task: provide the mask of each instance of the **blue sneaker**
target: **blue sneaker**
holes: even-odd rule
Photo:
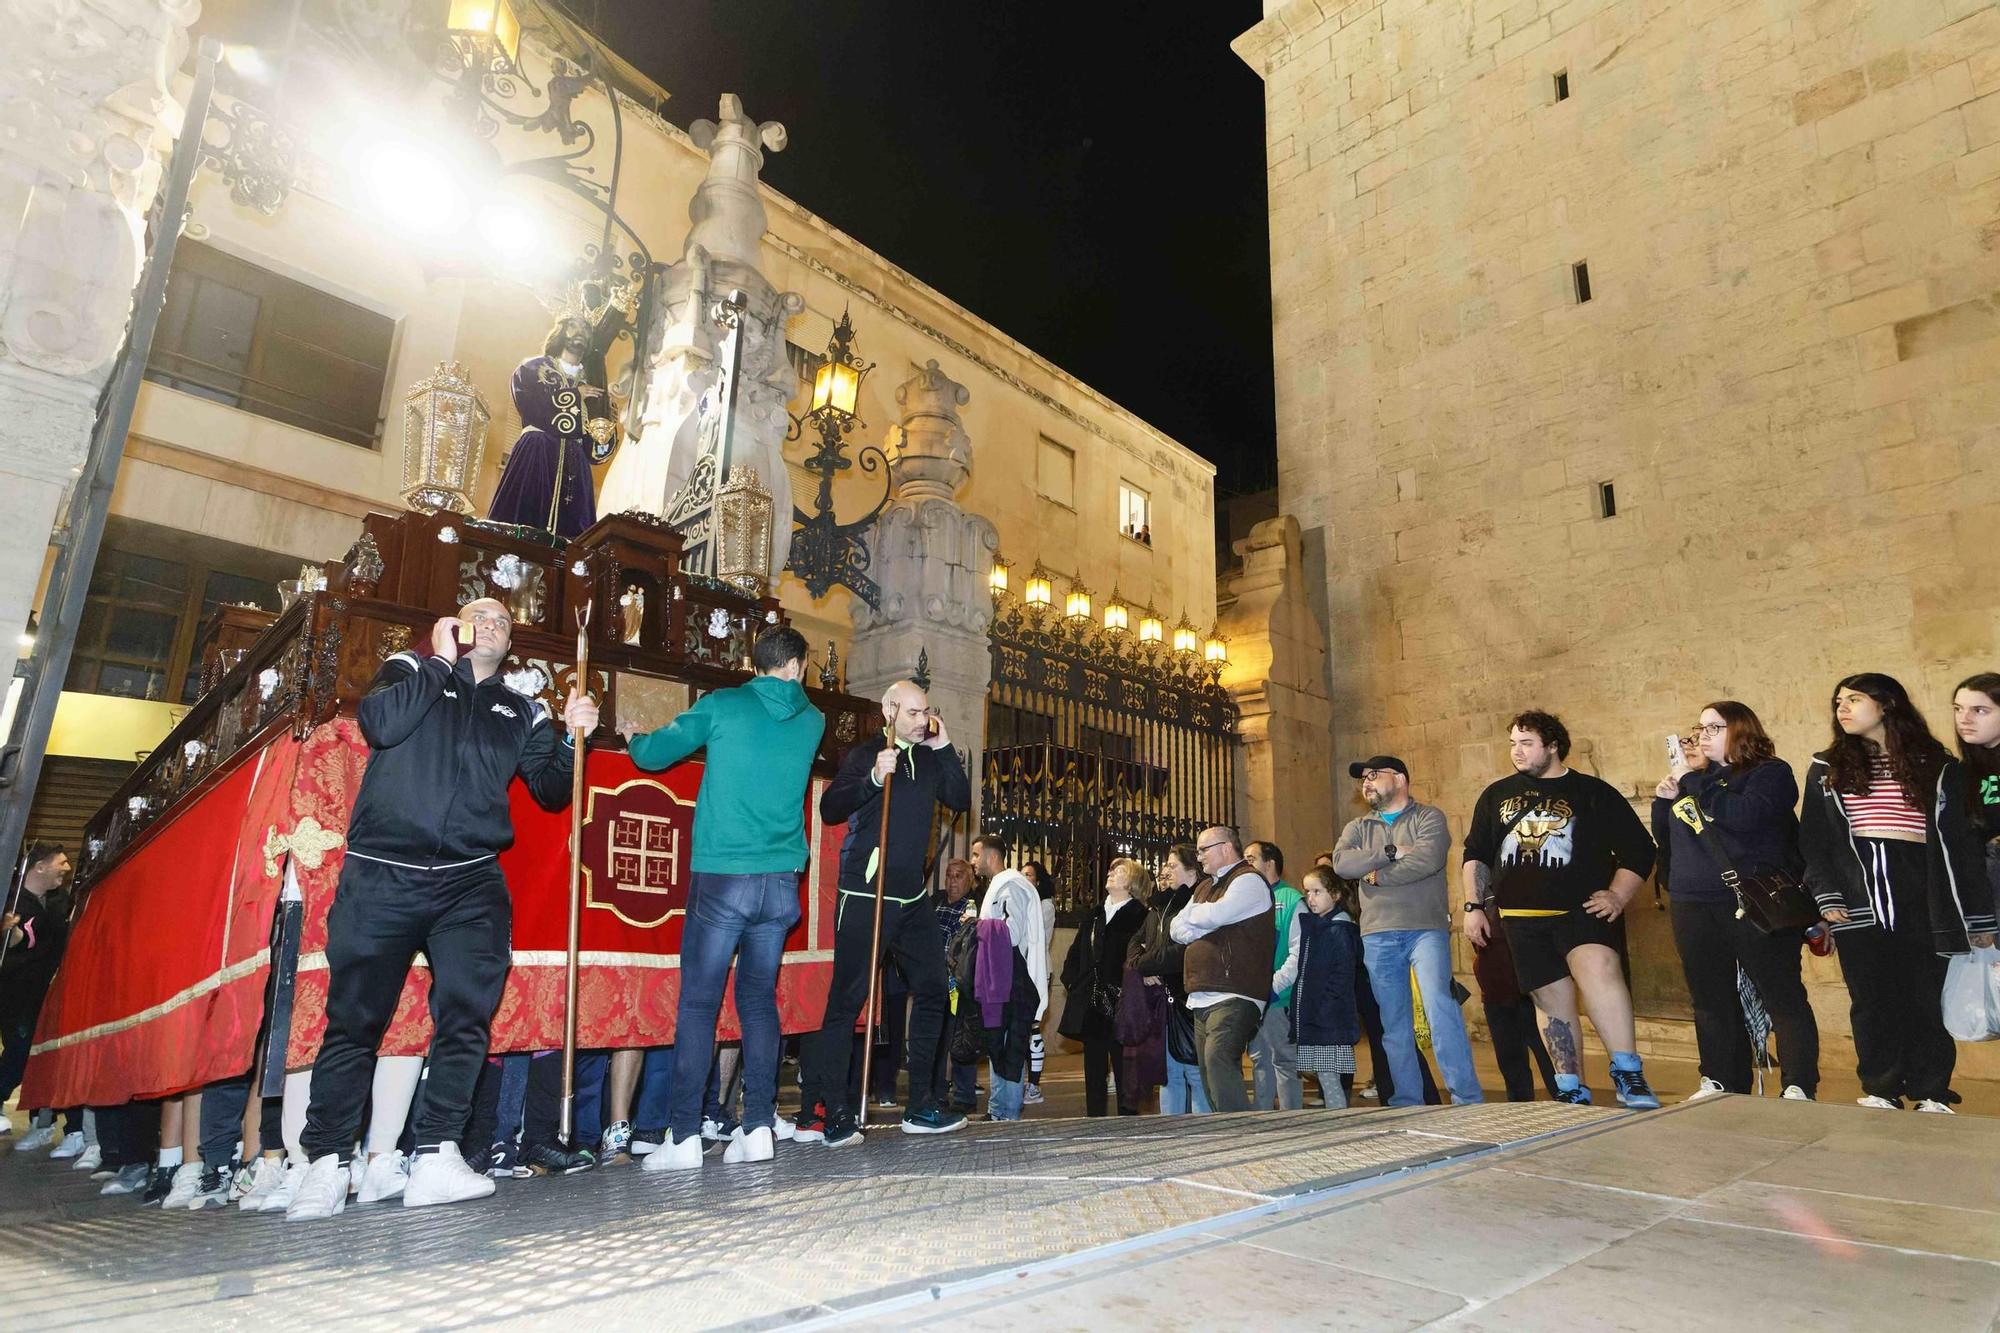
[[[1660,1100],[1647,1083],[1641,1070],[1626,1071],[1614,1069],[1611,1073],[1618,1101],[1631,1109],[1658,1109],[1661,1105]]]
[[[931,1108],[907,1112],[901,1122],[902,1132],[909,1134],[935,1134],[948,1133],[962,1128],[966,1123],[966,1118],[962,1113]]]
[[[1554,1100],[1568,1104],[1581,1105],[1593,1105],[1592,1093],[1587,1086],[1579,1084],[1575,1089],[1559,1090],[1555,1095]]]

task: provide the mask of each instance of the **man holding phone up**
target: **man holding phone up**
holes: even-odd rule
[[[884,733],[853,745],[819,802],[822,819],[847,825],[841,856],[832,982],[821,1027],[802,1046],[802,1112],[797,1123],[796,1140],[842,1147],[862,1139],[846,1096],[855,1025],[866,1001],[871,974],[892,954],[911,990],[907,1066],[913,1073],[902,1129],[908,1133],[945,1133],[963,1127],[964,1115],[939,1108],[931,1072],[944,1028],[948,986],[943,945],[924,882],[935,809],[968,810],[971,791],[966,771],[921,687],[906,679],[890,685],[883,697]],[[886,856],[880,954],[872,954],[875,873]],[[880,846],[885,781],[890,784],[887,847]]]

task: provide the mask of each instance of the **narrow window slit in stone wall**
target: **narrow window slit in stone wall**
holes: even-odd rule
[[[1575,299],[1578,304],[1589,302],[1592,298],[1590,278],[1587,262],[1580,261],[1572,265],[1572,271]]]
[[[1554,101],[1560,102],[1568,99],[1570,95],[1569,78],[1567,70],[1555,72],[1553,77],[1554,95]]]
[[[1616,516],[1616,503],[1614,483],[1606,481],[1597,484],[1599,517],[1608,519]]]

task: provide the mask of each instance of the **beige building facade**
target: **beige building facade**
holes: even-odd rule
[[[1831,687],[1842,674],[1869,669],[1899,676],[1948,740],[1952,683],[2000,663],[2000,595],[1989,575],[2000,497],[2000,9],[1984,0],[1782,3],[1511,0],[1276,0],[1235,48],[1266,80],[1281,508],[1299,522],[1313,600],[1331,630],[1327,663],[1337,760],[1388,750],[1410,760],[1418,792],[1464,820],[1480,787],[1506,771],[1505,721],[1530,705],[1561,713],[1578,743],[1572,761],[1644,803],[1663,770],[1662,739],[1715,697],[1739,697],[1758,710],[1796,769],[1827,740]],[[1830,962],[1815,965],[1824,1016],[1845,1030],[1844,996]]]
[[[547,182],[506,177],[477,187],[507,211],[504,235],[472,215],[452,230],[427,232],[371,202],[367,183],[387,150],[429,135],[442,87],[420,86],[407,106],[290,106],[305,122],[344,129],[306,138],[288,197],[270,213],[247,203],[215,169],[199,172],[174,283],[195,307],[169,305],[135,417],[106,544],[114,559],[173,554],[201,581],[211,569],[263,582],[346,552],[365,512],[402,507],[402,395],[443,361],[462,365],[493,413],[473,506],[483,514],[519,425],[507,393],[515,364],[541,352],[562,268],[599,239],[600,213]],[[852,316],[859,354],[876,365],[862,384],[855,442],[897,453],[898,389],[932,363],[968,392],[958,410],[972,453],[971,477],[957,501],[992,522],[1017,582],[1039,559],[1054,576],[1058,599],[1072,579],[1209,630],[1214,618],[1213,465],[796,203],[758,184],[769,219],[760,265],[775,288],[804,298],[785,335],[806,353],[821,353],[843,311]],[[579,93],[569,113],[596,133],[583,165],[607,180],[622,135],[620,212],[662,265],[681,258],[691,199],[711,164],[689,136],[634,98],[621,98],[617,128],[602,87]],[[174,645],[159,662],[124,662],[100,634],[94,645],[111,663],[66,702],[60,737],[91,738],[75,755],[126,760],[165,733],[182,701],[201,593],[178,586],[131,611]],[[778,593],[819,657],[830,641],[848,658],[852,596],[842,588],[817,601],[788,573]],[[883,472],[850,471],[835,489],[836,511],[843,520],[863,514],[881,497]],[[503,163],[550,151],[555,136],[502,127],[491,148]],[[80,723],[91,692],[153,700],[154,709],[121,709],[117,725]],[[254,346],[233,346],[214,303],[261,301],[264,314],[241,322]],[[810,450],[803,439],[785,446],[794,500],[809,510],[817,480],[798,466]],[[343,397],[302,401],[290,392],[320,374],[360,387]],[[787,152],[837,151],[812,125],[793,125]],[[522,58],[545,84],[547,54],[527,47]],[[198,24],[228,39],[226,13]],[[614,379],[631,352],[629,342],[611,353]],[[803,412],[810,386],[801,380],[791,411]]]

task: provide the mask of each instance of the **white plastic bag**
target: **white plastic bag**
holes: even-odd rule
[[[1954,1039],[1964,1042],[1980,1042],[2000,1038],[2000,948],[1986,947],[1950,959],[1941,997],[1944,1024]]]

